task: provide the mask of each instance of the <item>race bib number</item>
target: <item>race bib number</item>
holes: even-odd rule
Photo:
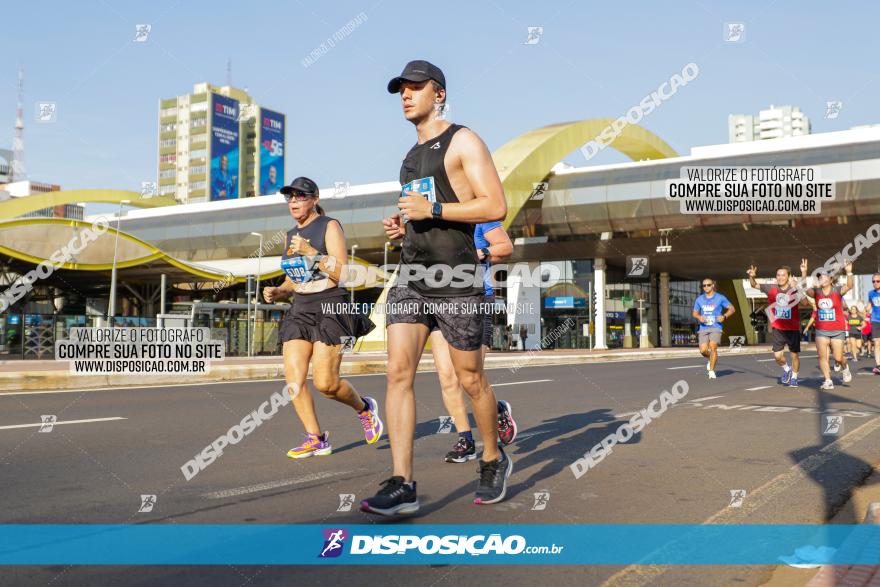
[[[709,306],[703,306],[702,311],[704,319],[704,325],[708,326],[712,326],[716,324],[716,318],[714,312],[715,308],[714,304]]]
[[[835,321],[836,317],[836,313],[834,308],[828,309],[821,309],[821,307],[818,311],[818,320],[823,321]]]
[[[310,264],[305,257],[300,256],[282,259],[281,266],[284,271],[289,278],[296,283],[303,283],[311,280],[312,276],[312,269]]]
[[[433,203],[437,202],[433,175],[428,177],[414,180],[402,186],[401,192],[401,196],[407,196],[406,192],[415,192],[420,194],[433,204]],[[403,219],[404,223],[408,222],[409,220],[404,214]]]
[[[791,308],[781,307],[777,306],[775,309],[775,315],[777,319],[791,319]]]

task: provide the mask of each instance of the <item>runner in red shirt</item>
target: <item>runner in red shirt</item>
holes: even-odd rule
[[[778,383],[792,387],[798,387],[799,358],[801,338],[799,307],[799,299],[796,279],[791,277],[791,267],[782,265],[776,269],[776,285],[768,284],[758,284],[756,280],[757,266],[751,265],[747,272],[751,287],[767,293],[768,303],[767,311],[772,329],[772,350],[777,364],[781,366],[783,371]],[[791,367],[789,367],[784,351],[787,345],[791,356]],[[801,265],[802,277],[806,277],[805,269],[807,261],[803,259]]]
[[[816,330],[816,343],[820,369],[825,379],[820,389],[825,390],[833,390],[834,386],[830,374],[829,356],[833,354],[835,360],[843,366],[842,377],[844,383],[848,383],[853,379],[844,354],[844,344],[846,336],[847,325],[844,307],[843,296],[853,288],[852,262],[847,262],[845,266],[847,281],[843,287],[839,288],[834,287],[831,276],[821,271],[818,276],[818,287],[811,288],[806,291],[806,295],[814,298],[817,307]],[[806,262],[801,266],[806,270]]]

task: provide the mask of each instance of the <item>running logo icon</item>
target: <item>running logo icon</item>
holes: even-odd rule
[[[356,336],[341,336],[341,346],[338,354],[343,354],[349,352],[353,350],[356,340]]]
[[[529,198],[530,201],[541,201],[544,199],[545,193],[549,187],[549,182],[537,182],[533,184],[533,190]]]
[[[741,507],[747,492],[742,489],[737,489],[735,490],[730,490],[730,501],[728,507],[733,507],[737,508]]]
[[[843,416],[837,415],[825,415],[823,418],[823,435],[840,435],[843,431]]]
[[[323,529],[324,541],[322,550],[319,555],[319,558],[333,558],[338,557],[342,554],[344,547],[344,542],[348,536],[347,532],[343,529]]]
[[[158,191],[156,182],[152,181],[141,181],[141,197],[149,197],[157,195],[157,191]]]
[[[742,349],[745,343],[745,336],[730,336],[730,350],[735,353],[741,352]]]
[[[156,504],[157,495],[153,494],[148,495],[143,493],[141,496],[141,504],[138,510],[138,513],[147,513],[152,512],[154,507]]]
[[[627,256],[627,277],[646,277],[648,274],[648,257],[632,256]]]
[[[141,43],[146,42],[151,31],[151,24],[135,24],[135,37],[133,41]]]
[[[41,424],[39,430],[40,433],[47,433],[52,431],[57,420],[57,415],[41,415]]]
[[[451,433],[453,428],[454,422],[454,418],[451,416],[441,416],[439,420],[440,420],[440,425],[437,431],[438,434],[444,434]]]
[[[333,198],[343,198],[347,196],[349,191],[350,186],[350,182],[336,181],[334,184],[334,189]]]
[[[539,43],[543,35],[544,27],[542,26],[528,26],[527,29],[527,38],[524,44],[529,45],[535,45]]]
[[[354,502],[355,494],[339,494],[339,504],[336,512],[346,512],[351,511]]]
[[[724,36],[725,42],[734,43],[740,43],[744,41],[745,35],[745,23],[725,23]]]
[[[836,100],[831,101],[826,101],[826,107],[824,117],[826,119],[837,119],[842,109],[843,104],[842,101]]]
[[[543,491],[534,493],[534,503],[531,509],[533,511],[538,511],[545,510],[549,501],[549,497],[550,495],[549,491]]]

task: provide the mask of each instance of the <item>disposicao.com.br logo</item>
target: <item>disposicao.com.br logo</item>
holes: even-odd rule
[[[476,556],[487,555],[560,554],[565,546],[555,545],[529,546],[524,536],[515,534],[504,537],[496,532],[488,535],[483,534],[469,535],[389,535],[351,535],[348,553],[352,555],[404,555],[409,554],[432,555],[467,555]],[[337,557],[344,551],[344,543],[348,536],[342,528],[324,529],[324,543],[319,558]]]

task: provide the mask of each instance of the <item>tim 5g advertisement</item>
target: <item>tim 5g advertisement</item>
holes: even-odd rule
[[[259,143],[260,160],[259,195],[276,194],[285,183],[284,176],[284,151],[285,129],[285,115],[266,109],[260,109],[260,130]]]

